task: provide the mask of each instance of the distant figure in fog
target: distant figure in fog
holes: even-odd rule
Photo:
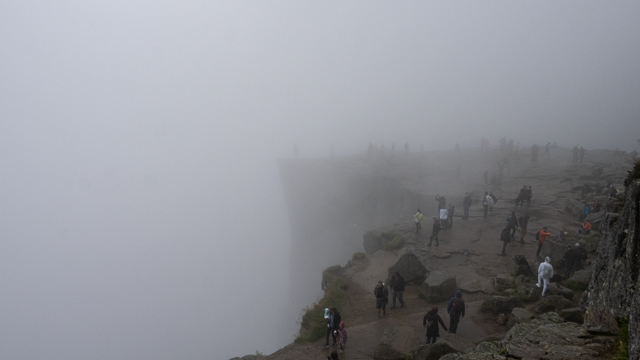
[[[455,334],[457,330],[457,327],[461,317],[464,318],[465,314],[465,308],[466,308],[462,295],[461,290],[458,289],[453,297],[449,301],[447,308],[447,312],[449,313],[450,317],[450,321],[449,332]]]
[[[546,257],[544,262],[539,265],[538,272],[538,283],[536,284],[539,288],[543,284],[542,296],[546,296],[545,295],[550,279],[554,276],[554,271],[553,267],[550,263],[550,258]]]
[[[494,202],[492,197],[491,196],[490,197],[488,192],[486,192],[485,191],[483,200],[484,214],[483,216],[486,218],[488,214],[489,208],[493,206]]]
[[[585,151],[584,147],[579,146],[579,156],[580,164],[584,163],[583,162],[583,159],[585,155]]]
[[[438,201],[438,211],[439,211],[446,208],[446,200],[443,194],[441,197],[438,193],[435,200]]]
[[[524,214],[526,215],[520,216],[518,220],[520,227],[521,230],[520,243],[523,244],[525,243],[524,238],[526,234],[529,218],[529,214]]]
[[[471,205],[472,201],[470,194],[467,191],[463,200],[463,209],[464,213],[463,215],[463,219],[468,219],[469,217],[469,209]]]
[[[404,278],[400,275],[399,271],[395,271],[392,276],[390,286],[392,290],[392,304],[390,309],[394,309],[396,304],[396,298],[398,299],[401,307],[405,307],[404,306],[403,294],[405,289],[405,282]]]
[[[388,302],[388,289],[386,285],[381,281],[379,281],[374,289],[374,295],[376,299],[376,307],[378,315],[378,319],[380,318],[380,314],[382,310],[383,316],[386,316],[386,305]]]
[[[526,194],[525,195],[525,200],[527,203],[527,205],[529,205],[531,204],[532,192],[532,186],[530,185],[527,190]]]
[[[436,243],[436,246],[439,246],[439,242],[438,235],[441,228],[439,220],[436,216],[433,219],[432,232],[429,243],[427,246],[431,246],[433,240],[435,239]]]
[[[572,151],[573,155],[573,163],[577,163],[579,158],[579,145],[575,145],[577,146],[574,146]]]
[[[421,209],[417,209],[417,211],[414,215],[414,220],[416,228],[416,233],[419,233],[421,229],[421,222],[423,219],[423,215],[420,210]]]
[[[500,236],[500,241],[504,242],[503,243],[503,245],[502,250],[500,255],[503,256],[507,254],[505,252],[507,244],[508,243],[511,241],[510,229],[511,228],[507,227],[503,229]]]
[[[443,230],[448,228],[448,210],[445,208],[439,210],[439,216],[441,229]]]
[[[455,206],[454,205],[450,203],[449,206],[447,213],[448,211],[448,228],[451,229],[452,229],[452,225],[455,208]]]
[[[533,144],[531,148],[531,161],[533,162],[537,162],[539,150],[539,148],[537,144]]]

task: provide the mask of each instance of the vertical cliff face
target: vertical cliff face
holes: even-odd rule
[[[585,318],[586,326],[600,326],[613,330],[617,328],[616,319],[629,319],[629,347],[631,358],[638,358],[640,354],[640,286],[639,278],[640,262],[639,202],[640,198],[640,181],[636,179],[631,181],[624,195],[611,201],[601,224],[602,237],[599,245],[597,257],[592,267],[592,279],[588,290],[587,301],[587,312]]]

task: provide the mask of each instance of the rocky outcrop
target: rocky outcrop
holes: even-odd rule
[[[428,301],[434,303],[450,299],[455,293],[457,286],[456,278],[450,274],[438,271],[432,271],[422,285],[422,291]]]
[[[404,278],[406,283],[421,284],[425,279],[427,271],[425,267],[416,255],[411,249],[405,248],[398,253],[399,257],[395,264],[388,269],[388,275],[390,279],[392,275],[397,270]]]
[[[603,216],[600,229],[602,234],[595,260],[592,266],[591,280],[586,297],[586,304],[585,323],[587,327],[602,327],[613,331],[617,330],[617,319],[629,319],[629,348],[630,358],[640,358],[640,284],[639,280],[640,266],[640,231],[639,227],[640,211],[640,181],[632,178],[629,183],[623,202],[620,198],[613,198],[608,205],[607,211]],[[616,213],[621,208],[621,213]]]
[[[531,269],[529,264],[525,256],[521,255],[515,255],[512,260],[512,273],[514,276],[525,275],[523,276],[528,276],[532,275]]]
[[[570,308],[574,306],[570,301],[559,295],[549,295],[545,296],[541,302],[535,306],[533,310],[537,313],[543,313],[551,311],[555,311]]]

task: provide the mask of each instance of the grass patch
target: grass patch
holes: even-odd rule
[[[395,234],[395,235],[390,241],[389,240],[385,246],[385,250],[390,251],[400,248],[404,243],[404,239],[402,235],[400,234]]]
[[[482,303],[480,307],[480,311],[484,313],[495,312],[498,310],[495,304],[492,300],[491,298],[486,298]]]
[[[303,316],[301,326],[303,334],[297,337],[294,342],[296,343],[313,342],[324,337],[326,333],[326,322],[324,319],[324,309],[333,306],[340,309],[345,297],[345,291],[347,284],[338,276],[333,275],[325,290],[325,293],[322,299],[310,309],[307,310]],[[328,273],[329,268],[322,273]]]
[[[629,332],[629,319],[616,319],[618,326],[619,330],[618,335],[618,339],[614,348],[613,360],[625,360],[629,359],[629,350],[628,346]]]

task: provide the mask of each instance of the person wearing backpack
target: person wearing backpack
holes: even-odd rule
[[[336,334],[337,329],[338,331],[338,326],[341,320],[341,317],[336,307],[333,306],[329,308],[328,319],[326,315],[325,316],[327,323],[326,342],[323,348],[329,348],[329,336],[331,335],[333,342],[334,347],[337,343]]]
[[[525,214],[518,219],[521,231],[520,241],[521,245],[525,243],[524,238],[526,234],[529,219],[529,215]]]
[[[503,229],[500,236],[500,241],[504,242],[503,243],[503,246],[502,251],[500,255],[503,256],[507,254],[505,252],[507,244],[511,241],[510,228],[507,227]]]
[[[437,314],[438,310],[438,306],[434,306],[427,313],[423,318],[423,325],[426,329],[426,343],[429,344],[435,343],[439,334],[439,329],[438,322],[445,331],[449,331],[439,315]]]
[[[550,280],[554,274],[553,267],[550,263],[550,258],[546,257],[544,262],[539,265],[538,272],[538,282],[535,286],[540,287],[542,282],[544,284],[542,292],[542,296],[545,296],[546,291]]]
[[[461,298],[462,296],[461,290],[457,290],[454,296],[450,300],[448,304],[447,311],[450,316],[450,321],[449,332],[454,334],[456,333],[458,324],[462,316],[463,319],[465,313],[465,308],[466,308],[464,300]]]
[[[421,222],[423,219],[423,215],[420,210],[421,209],[417,209],[417,211],[414,215],[414,220],[416,228],[416,233],[419,233],[421,229]]]
[[[383,316],[386,316],[386,305],[388,302],[388,289],[386,285],[381,281],[379,281],[374,289],[374,295],[376,299],[376,307],[378,315],[378,320],[380,317],[380,313],[382,309]]]
[[[398,298],[401,307],[404,307],[403,294],[405,287],[405,282],[404,278],[400,275],[399,271],[395,271],[392,276],[390,285],[392,290],[392,305],[389,309],[394,309],[396,304],[396,298]]]
[[[536,240],[538,240],[538,246],[536,254],[536,257],[540,257],[540,253],[542,248],[542,246],[547,237],[551,236],[551,234],[547,232],[547,227],[543,227],[543,229],[536,233]]]

